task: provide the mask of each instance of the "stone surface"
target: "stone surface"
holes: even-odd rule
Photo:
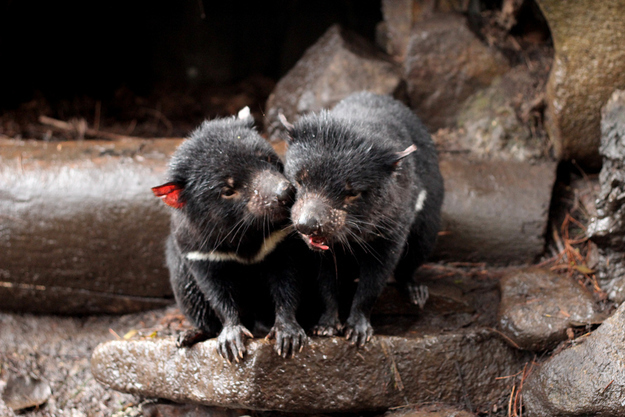
[[[602,134],[600,152],[603,158],[603,166],[599,176],[600,190],[596,203],[597,215],[590,220],[587,233],[596,244],[598,248],[600,260],[597,264],[597,275],[602,288],[607,292],[609,298],[619,303],[625,302],[625,91],[619,90],[614,93],[603,109],[601,127]]]
[[[163,182],[167,159],[178,142],[169,140],[151,141],[84,141],[49,143],[38,141],[16,141],[2,140],[0,144],[0,297],[0,309],[8,310],[70,314],[93,313],[120,313],[160,307],[171,303],[171,293],[163,256],[165,239],[169,230],[169,219],[165,208],[152,194],[150,188]]]
[[[573,342],[573,346],[554,355],[531,374],[524,384],[523,400],[528,416],[535,417],[616,416],[625,415],[625,404],[622,399],[625,388],[625,339],[623,335],[625,324],[625,305],[621,305],[613,316],[607,319],[600,327],[587,337],[583,337]]]
[[[170,308],[122,316],[65,317],[40,315],[0,313],[0,392],[4,391],[0,399],[0,416],[5,417],[27,416],[32,417],[66,416],[71,417],[108,417],[138,401],[131,396],[106,389],[93,378],[90,369],[90,358],[97,345],[115,338],[113,331],[121,337],[136,329],[141,329],[138,335],[148,335],[155,331],[160,335],[171,335],[178,331],[172,323],[171,317],[173,313],[179,314],[176,309]],[[47,382],[52,394],[41,408],[27,412],[14,412],[6,401],[11,378],[24,377]]]
[[[214,339],[198,344],[190,349],[177,349],[173,339],[134,341],[113,341],[99,346],[92,356],[92,372],[99,381],[115,390],[176,401],[245,409],[311,413],[380,410],[395,406],[425,402],[462,403],[465,395],[474,406],[490,406],[508,391],[508,383],[496,377],[517,373],[522,364],[521,356],[490,331],[477,330],[446,334],[421,334],[413,338],[384,336],[376,336],[363,349],[357,349],[341,338],[313,338],[310,344],[293,358],[285,360],[274,353],[271,341],[253,340],[248,343],[248,353],[241,362],[230,365],[218,356]]]
[[[51,395],[51,390],[50,386],[46,381],[39,379],[35,379],[29,376],[11,376],[8,380],[2,394],[2,399],[6,405],[16,411],[22,410],[27,408],[39,406],[45,403]]]
[[[575,159],[579,162],[596,168],[602,162],[599,156],[601,108],[616,88],[625,88],[625,25],[625,3],[620,0],[610,0],[598,2],[591,0],[583,0],[571,2],[558,0],[536,0],[548,22],[555,48],[555,59],[546,91],[546,127],[557,154],[562,160]]]
[[[429,406],[415,407],[408,407],[404,409],[400,409],[395,411],[387,412],[383,417],[475,417],[476,415],[470,412],[444,405],[427,405]]]
[[[465,18],[455,14],[442,14],[417,24],[413,27],[404,66],[404,75],[412,108],[430,130],[454,125],[456,121],[456,114],[465,100],[475,92],[491,84],[494,78],[505,73],[509,68],[508,62],[500,52],[486,45],[469,29]]]
[[[521,349],[532,350],[544,350],[553,347],[559,342],[567,339],[567,329],[576,326],[582,326],[603,321],[604,317],[598,313],[595,302],[591,294],[569,276],[556,274],[548,270],[536,268],[528,268],[509,273],[500,281],[501,293],[501,302],[499,306],[499,328],[505,334]]]
[[[498,265],[531,263],[544,250],[544,235],[547,223],[549,206],[556,173],[556,163],[547,161],[533,164],[528,162],[506,161],[473,161],[465,157],[441,155],[440,166],[445,182],[445,198],[442,211],[443,226],[433,256],[433,260],[452,259],[457,261],[484,262]]]
[[[527,111],[522,108],[534,100],[542,87],[542,82],[523,65],[519,65],[493,81],[491,85],[471,95],[460,108],[457,118],[457,127],[455,144],[459,149],[468,150],[474,155],[487,158],[524,160],[547,159],[548,155],[548,141],[543,132],[535,130],[534,121],[529,117],[523,120],[521,114]]]
[[[405,59],[411,32],[413,25],[430,18],[437,13],[445,13],[449,12],[466,13],[469,5],[469,1],[443,0],[382,0],[381,4],[381,8],[383,19],[376,28],[376,43],[397,61],[401,62]]]
[[[265,129],[273,141],[279,139],[283,129],[278,117],[280,113],[284,114],[289,122],[293,123],[299,115],[331,107],[343,98],[356,91],[367,90],[381,94],[393,94],[401,85],[401,69],[385,54],[356,34],[343,30],[339,25],[334,25],[312,46],[305,53],[297,63],[277,84],[267,101],[266,108]]]
[[[182,404],[155,402],[151,402],[141,405],[141,416],[144,417],[236,417],[249,416],[249,410],[239,410],[211,407],[193,404]]]

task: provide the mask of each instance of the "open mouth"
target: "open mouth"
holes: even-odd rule
[[[328,246],[325,238],[320,236],[305,236],[308,240],[308,245],[315,249],[324,251],[329,249],[329,246]]]

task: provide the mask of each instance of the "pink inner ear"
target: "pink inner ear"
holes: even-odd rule
[[[181,198],[181,192],[184,188],[180,185],[175,183],[170,182],[159,186],[153,187],[152,188],[154,195],[161,198],[166,204],[170,206],[178,209],[184,207],[185,203]]]

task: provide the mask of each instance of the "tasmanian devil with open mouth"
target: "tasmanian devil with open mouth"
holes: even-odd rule
[[[197,329],[181,334],[178,340],[179,346],[189,346],[218,334],[218,353],[229,361],[238,360],[246,353],[245,340],[253,335],[243,322],[247,316],[252,324],[264,298],[272,298],[275,311],[275,320],[268,337],[275,338],[275,350],[284,357],[302,348],[308,338],[295,317],[300,293],[297,274],[298,252],[308,254],[308,249],[291,231],[289,215],[294,193],[293,187],[283,174],[283,165],[272,148],[253,128],[253,119],[246,107],[235,117],[206,121],[181,144],[170,161],[168,182],[152,189],[171,209],[171,231],[166,244],[166,259],[173,291],[179,307]]]
[[[285,169],[286,177],[296,186],[296,198],[291,215],[294,226],[309,248],[321,254],[319,284],[323,304],[321,317],[313,332],[319,335],[336,335],[343,328],[347,339],[362,346],[371,338],[373,331],[370,321],[371,310],[390,276],[394,274],[398,282],[414,287],[412,280],[416,268],[421,265],[433,249],[439,228],[441,207],[444,193],[435,146],[423,125],[410,109],[391,97],[362,92],[350,96],[337,104],[334,109],[304,116],[292,126],[282,117],[289,135]],[[339,281],[358,281],[345,324],[341,325],[339,314],[339,286]],[[340,267],[349,263],[349,269]]]

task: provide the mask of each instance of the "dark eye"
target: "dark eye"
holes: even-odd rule
[[[223,187],[221,191],[221,192],[220,196],[225,199],[231,199],[237,196],[238,195],[238,191],[230,187]]]
[[[361,195],[361,191],[355,190],[351,188],[346,188],[345,193],[345,202],[349,203],[354,201],[360,197]]]

